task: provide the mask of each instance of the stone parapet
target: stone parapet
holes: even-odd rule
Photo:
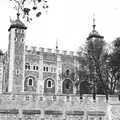
[[[5,120],[6,118],[7,117],[12,115],[12,117],[16,116],[16,119],[21,118],[27,119],[28,117],[32,119],[42,119],[53,118],[58,119],[56,118],[65,119],[73,118],[80,119],[84,119],[94,117],[104,117],[104,119],[107,119],[108,111],[108,106],[113,104],[116,105],[117,103],[117,109],[119,108],[120,110],[120,101],[118,100],[118,96],[110,96],[108,101],[106,103],[106,96],[102,95],[97,95],[96,97],[96,101],[94,101],[92,95],[83,95],[83,99],[81,100],[79,95],[52,95],[32,94],[24,93],[14,94],[9,93],[5,94],[0,94],[0,118],[2,115],[3,119],[1,120]],[[113,108],[116,110],[115,107],[110,107]]]
[[[31,53],[35,52],[38,53],[36,52],[45,53],[43,52],[54,53],[64,55],[74,56],[78,56],[77,53],[73,52],[73,51],[59,50],[47,48],[38,47],[30,46],[25,46],[25,50],[31,52]]]

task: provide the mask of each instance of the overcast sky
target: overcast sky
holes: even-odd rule
[[[87,37],[91,31],[92,30],[93,18],[93,14],[95,14],[96,24],[96,29],[100,34],[104,36],[106,42],[110,42],[114,40],[115,38],[120,36],[120,1],[118,0],[48,0],[49,7],[48,12],[47,14],[43,14],[40,18],[34,19],[33,20],[28,26],[26,37],[26,44],[32,46],[42,47],[55,49],[56,41],[57,38],[58,42],[58,46],[60,50],[70,50],[77,51],[79,47],[83,45],[84,44]],[[10,25],[10,21],[9,17],[10,17],[14,20],[16,19],[15,12],[10,4],[9,0],[1,0],[0,3],[0,26],[1,40],[0,49],[5,50],[7,50],[8,46],[8,29]]]

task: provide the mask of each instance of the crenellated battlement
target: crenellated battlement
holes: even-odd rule
[[[25,46],[25,50],[31,52],[31,53],[35,52],[39,52],[44,53],[45,52],[50,53],[54,53],[63,55],[76,56],[77,56],[77,53],[73,52],[73,51],[59,50],[49,48],[45,48],[32,46]]]
[[[17,114],[17,119],[23,118],[26,117],[30,117],[42,119],[51,118],[55,117],[53,118],[56,120],[59,118],[61,119],[70,118],[68,119],[73,118],[78,120],[80,119],[85,120],[89,117],[90,118],[96,118],[96,117],[104,120],[108,120],[108,118],[112,115],[113,118],[116,114],[116,111],[118,111],[117,114],[119,118],[120,114],[119,116],[120,108],[120,101],[118,100],[118,96],[112,95],[113,96],[109,96],[109,100],[107,102],[106,100],[106,96],[104,95],[97,95],[96,97],[96,101],[94,101],[92,95],[83,95],[83,100],[82,98],[81,100],[79,95],[51,95],[47,96],[38,94],[27,94],[23,93],[15,94],[7,93],[9,94],[0,94],[0,115],[6,115],[12,117],[16,116]],[[111,109],[112,110],[114,114],[115,111],[115,115],[110,113]]]
[[[63,102],[64,103],[68,102],[81,103],[88,103],[89,105],[89,102],[91,107],[91,104],[99,104],[97,105],[102,104],[120,104],[120,100],[118,95],[109,95],[107,100],[105,95],[96,95],[96,99],[93,99],[93,95],[91,94],[84,94],[81,99],[80,95],[73,94],[69,95],[62,94],[60,95],[55,94],[51,95],[46,95],[35,93],[19,93],[13,94],[15,93],[11,94],[13,93],[6,93],[4,94],[0,94],[0,101],[3,101],[1,100],[6,101],[6,100],[9,101],[14,101],[20,99],[22,101],[30,101],[32,102],[33,100],[37,102],[44,101],[42,102],[46,101],[51,100],[51,102],[59,102],[61,99]]]

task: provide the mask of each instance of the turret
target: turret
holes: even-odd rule
[[[97,39],[95,38],[99,39],[103,39],[104,37],[99,34],[97,30],[96,32],[95,26],[96,28],[95,22],[95,18],[93,18],[93,26],[92,24],[93,28],[92,33],[91,31],[87,39],[88,40]]]
[[[24,79],[24,68],[25,54],[24,56],[25,48],[25,32],[27,28],[20,20],[19,15],[20,15],[18,12],[17,17],[17,19],[16,20],[11,22],[11,24],[8,30],[9,32],[9,38],[8,55],[9,63],[8,67],[9,65],[8,71],[9,69],[8,84],[8,92],[21,92],[23,91],[24,81],[23,83]]]

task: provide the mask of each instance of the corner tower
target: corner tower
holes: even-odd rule
[[[92,27],[93,25],[93,30],[92,31],[89,35],[87,39],[88,40],[100,39],[104,39],[104,37],[99,34],[96,30],[95,27],[96,27],[95,22],[95,18],[93,18],[93,23]]]
[[[24,56],[25,48],[25,32],[27,28],[20,20],[19,17],[20,14],[18,12],[17,16],[17,20],[13,21],[12,22],[12,23],[8,30],[9,32],[9,38],[8,55],[9,63],[8,67],[9,65],[8,71],[9,69],[8,82],[8,92],[21,92],[23,91],[24,81],[23,83],[24,79],[24,70],[25,54]]]

